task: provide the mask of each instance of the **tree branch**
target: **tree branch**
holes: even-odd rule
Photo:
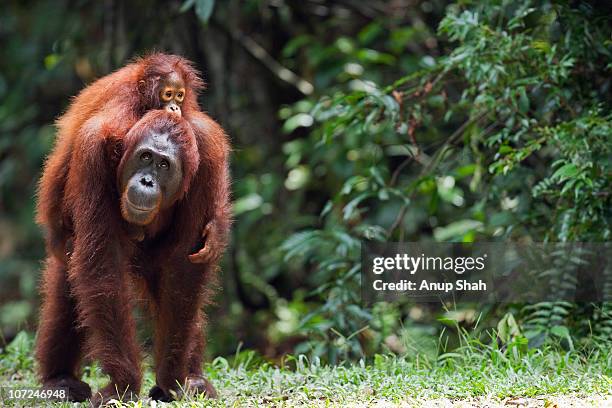
[[[314,86],[309,82],[282,65],[271,56],[263,47],[250,37],[239,31],[230,31],[231,37],[238,42],[254,57],[266,67],[276,76],[283,81],[297,88],[302,94],[307,95],[313,94]]]

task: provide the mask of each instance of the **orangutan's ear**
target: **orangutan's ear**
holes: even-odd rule
[[[145,80],[139,80],[138,83],[138,89],[141,94],[144,94],[146,89],[146,84]]]

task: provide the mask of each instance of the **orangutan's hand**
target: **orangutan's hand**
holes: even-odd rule
[[[204,246],[196,253],[189,255],[189,260],[193,263],[199,263],[203,264],[212,262],[220,256],[221,248],[219,244],[219,238],[217,228],[215,222],[211,220],[204,228],[202,235]]]

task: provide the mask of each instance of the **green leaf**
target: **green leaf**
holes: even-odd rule
[[[282,51],[282,55],[287,58],[294,56],[300,48],[308,44],[312,39],[312,37],[308,35],[298,35],[290,40],[285,46]]]
[[[507,343],[514,337],[520,335],[521,330],[512,313],[509,312],[500,320],[497,326],[498,336],[503,342]]]
[[[365,192],[358,195],[353,199],[344,207],[343,212],[343,219],[348,220],[354,213],[357,207],[360,203],[370,197],[374,194],[371,192]]]
[[[262,197],[256,193],[252,193],[245,196],[241,197],[234,201],[233,206],[233,212],[235,216],[237,216],[243,213],[254,210],[258,208],[262,205],[263,201]]]
[[[447,352],[449,353],[444,353],[438,356],[438,361],[442,362],[449,359],[457,359],[461,360],[465,359],[465,355],[459,353],[453,352]]]
[[[572,163],[568,163],[558,169],[552,176],[552,179],[557,179],[558,181],[562,181],[569,178],[574,177],[579,173],[579,169]]]
[[[202,23],[207,24],[212,14],[215,4],[215,0],[196,0],[195,6],[195,10],[196,14]]]
[[[49,54],[51,55],[47,55],[44,59],[44,64],[46,69],[48,70],[52,70],[61,60],[61,55],[55,54]]]
[[[519,100],[518,102],[519,110],[524,114],[528,112],[530,105],[529,99],[527,95],[526,91],[524,87],[519,88]]]
[[[383,33],[384,33],[384,29],[380,23],[375,21],[366,26],[359,32],[358,37],[360,43],[366,45],[370,44],[372,42]]]
[[[555,326],[551,328],[550,333],[560,338],[569,338],[569,331],[567,327],[565,326]]]
[[[310,127],[314,122],[314,118],[310,114],[304,113],[299,113],[291,117],[286,120],[283,126],[283,131],[286,133],[290,133],[299,127]]]
[[[438,241],[445,241],[449,239],[463,236],[467,232],[475,230],[478,231],[482,229],[483,225],[480,221],[466,219],[454,222],[444,227],[434,228],[434,238]]]
[[[195,0],[186,0],[181,6],[179,10],[181,13],[185,12],[193,6],[195,2]]]
[[[328,200],[320,214],[320,218],[322,218],[326,216],[333,208],[333,202],[330,200]]]

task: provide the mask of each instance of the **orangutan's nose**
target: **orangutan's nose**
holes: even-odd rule
[[[142,186],[149,187],[153,187],[153,179],[152,177],[147,175],[148,176],[145,176],[140,179],[140,183]]]
[[[176,114],[180,116],[181,114],[181,109],[176,103],[172,102],[167,105],[166,106],[166,110],[171,113]]]

